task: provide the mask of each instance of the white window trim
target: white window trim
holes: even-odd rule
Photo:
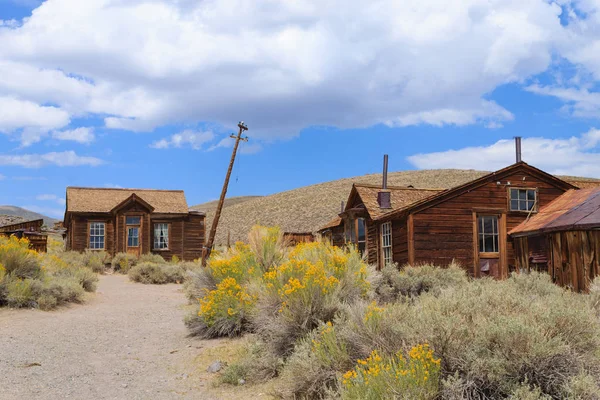
[[[392,228],[392,221],[382,223],[380,228],[381,242],[381,250],[383,265],[383,267],[393,263]]]
[[[100,251],[105,250],[106,246],[106,223],[101,221],[91,221],[89,222],[88,233],[88,249],[92,250],[96,250]],[[93,248],[91,247],[92,241],[92,237],[101,237],[103,238],[102,243],[103,243],[103,247],[102,248],[96,247],[98,248]],[[101,235],[92,235],[92,226],[96,224],[98,224],[102,225],[102,230],[103,234]]]

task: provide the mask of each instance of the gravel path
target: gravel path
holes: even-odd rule
[[[101,275],[98,291],[83,305],[73,305],[54,312],[44,312],[37,310],[0,310],[0,396],[1,400],[24,399],[196,399],[214,398],[207,394],[210,390],[206,382],[188,377],[188,373],[194,369],[194,361],[204,348],[214,346],[209,342],[203,342],[186,337],[186,329],[182,321],[186,301],[179,285],[146,285],[130,283],[124,275]]]

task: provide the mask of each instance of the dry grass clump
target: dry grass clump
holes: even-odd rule
[[[387,302],[395,301],[402,297],[413,297],[418,296],[425,292],[439,293],[442,289],[461,285],[468,283],[468,278],[465,270],[458,265],[453,263],[446,268],[442,268],[431,265],[423,265],[414,267],[407,265],[398,270],[397,266],[393,265],[389,265],[383,268],[381,272],[382,278],[376,290],[380,301]]]
[[[158,254],[148,253],[144,254],[143,254],[138,258],[137,262],[141,263],[146,262],[154,263],[158,264],[162,264],[166,263],[166,262],[162,256]]]
[[[131,268],[137,264],[138,260],[136,256],[128,253],[121,252],[116,254],[112,260],[111,264],[113,271],[122,273],[127,274]]]
[[[183,283],[185,271],[181,266],[166,264],[159,264],[148,262],[141,262],[132,267],[128,272],[128,275],[131,281],[147,284],[149,284]]]
[[[52,251],[56,254],[39,254],[30,250],[28,241],[24,239],[20,240],[14,237],[9,238],[0,238],[0,305],[6,305],[12,307],[37,307],[44,310],[49,310],[66,303],[83,301],[85,292],[95,292],[98,276],[92,269],[90,260],[97,259],[98,255],[91,257],[85,255]],[[3,265],[8,265],[8,269]]]

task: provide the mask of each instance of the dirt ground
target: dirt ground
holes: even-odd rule
[[[187,301],[181,291],[181,285],[143,285],[129,282],[125,275],[101,275],[97,293],[91,294],[84,304],[65,307],[53,312],[44,312],[37,310],[0,310],[0,400],[23,399],[256,399],[270,398],[267,387],[255,386],[230,387],[216,384],[215,374],[206,373],[206,368],[215,360],[231,361],[241,344],[240,340],[219,340],[203,341],[186,337],[187,332],[183,322]]]

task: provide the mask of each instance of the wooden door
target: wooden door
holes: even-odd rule
[[[473,219],[474,223],[474,276],[479,277],[490,276],[499,279],[503,279],[507,277],[506,257],[506,219],[504,213],[488,212],[476,212]]]
[[[126,216],[126,250],[128,254],[133,254],[139,257],[141,253],[142,234],[141,223],[141,217],[137,216]]]

